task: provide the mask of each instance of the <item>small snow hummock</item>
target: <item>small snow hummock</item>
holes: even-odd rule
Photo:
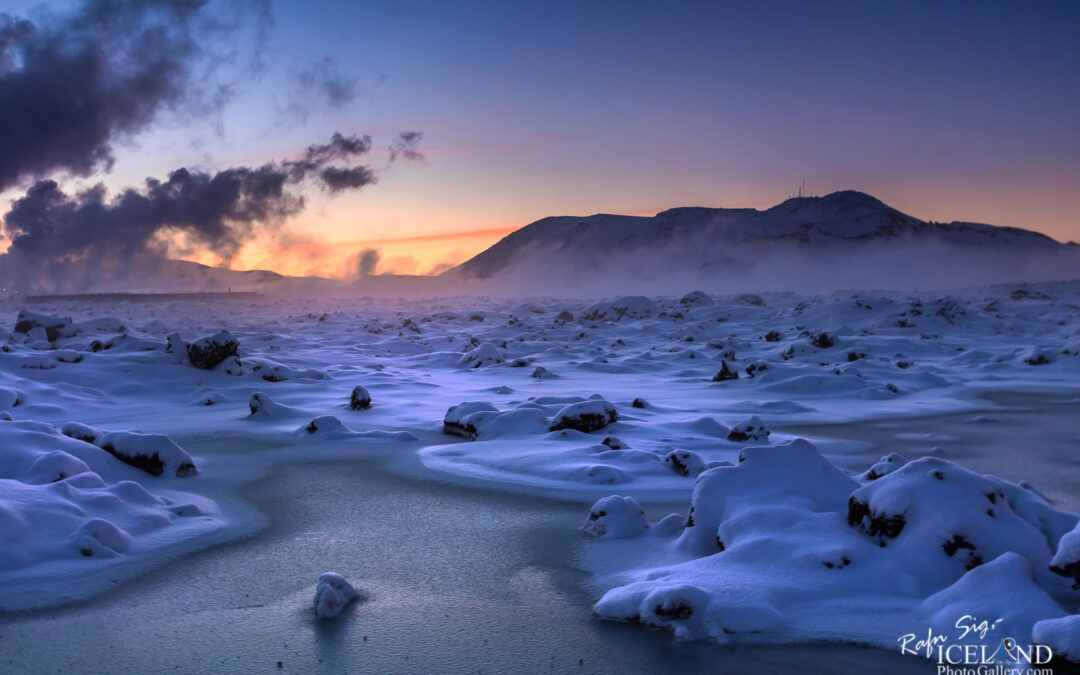
[[[728,440],[736,442],[743,442],[753,440],[764,440],[768,438],[771,432],[756,415],[733,426],[727,436]]]
[[[664,463],[669,466],[678,474],[684,476],[690,476],[699,474],[706,469],[706,463],[699,455],[693,452],[685,450],[673,450],[664,457]]]
[[[236,356],[238,352],[239,343],[228,331],[222,330],[214,335],[197,340],[187,346],[187,355],[190,362],[194,367],[207,370],[213,369],[228,358]]]
[[[491,343],[483,343],[463,355],[457,365],[469,368],[481,368],[504,363],[506,359],[505,354],[495,345]]]
[[[291,409],[274,401],[269,395],[263,392],[255,392],[250,397],[249,402],[250,416],[255,417],[279,417],[288,415],[292,413]]]
[[[497,408],[489,402],[477,401],[471,401],[451,406],[444,415],[443,432],[447,434],[469,439],[474,439],[477,432],[475,425],[468,420],[469,416],[479,412],[498,412]]]
[[[865,472],[858,477],[860,481],[865,482],[873,481],[891,473],[905,465],[907,462],[903,456],[897,453],[891,453],[883,457]]]
[[[359,593],[355,589],[342,575],[332,572],[326,572],[321,575],[318,582],[314,599],[315,613],[320,618],[336,618],[349,602],[359,597]]]
[[[1034,624],[1032,632],[1032,642],[1037,645],[1044,645],[1051,650],[1053,658],[1047,665],[1049,672],[1060,673],[1075,672],[1075,668],[1070,668],[1066,664],[1073,665],[1080,664],[1080,615],[1070,615],[1065,617],[1043,620]]]
[[[128,464],[158,477],[168,470],[178,477],[188,477],[196,474],[197,470],[190,455],[167,436],[160,434],[146,434],[130,431],[105,432],[79,423],[67,423],[61,427],[61,433],[69,437],[95,445]]]
[[[594,536],[631,537],[643,534],[649,527],[644,511],[638,502],[631,497],[615,496],[610,496],[598,500],[592,507],[581,529],[585,532]]]
[[[318,434],[342,434],[348,431],[339,419],[330,415],[323,415],[315,418],[298,430],[307,434],[313,435]]]
[[[586,308],[579,318],[583,321],[619,321],[625,318],[630,319],[641,319],[653,317],[660,313],[660,307],[652,300],[643,296],[628,296],[593,304]]]
[[[1074,590],[1080,590],[1080,524],[1078,526],[1063,536],[1059,541],[1057,550],[1050,563],[1050,569],[1057,574],[1071,579],[1075,582],[1073,586]],[[1074,655],[1080,660],[1080,652]]]
[[[443,429],[444,433],[474,440],[481,438],[508,436],[525,436],[548,432],[548,420],[544,412],[539,406],[527,404],[509,410],[499,411],[491,403],[475,401],[452,406],[445,415]]]
[[[561,409],[552,420],[549,431],[558,431],[566,429],[573,429],[587,433],[599,430],[618,420],[618,414],[614,405],[604,399],[591,399],[583,402],[570,404]]]
[[[698,290],[687,293],[680,299],[679,304],[685,307],[702,307],[715,305],[713,298],[703,291]]]
[[[1060,349],[1038,348],[1032,348],[1023,355],[1023,362],[1028,365],[1046,365],[1054,362],[1062,353]]]
[[[349,407],[352,410],[360,410],[370,408],[371,404],[371,398],[370,394],[366,388],[359,385],[353,388],[350,398]]]

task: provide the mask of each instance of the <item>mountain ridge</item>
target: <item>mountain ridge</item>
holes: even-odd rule
[[[546,217],[522,227],[471,259],[443,273],[443,277],[488,278],[513,265],[528,247],[549,246],[553,251],[579,257],[586,254],[609,254],[676,245],[682,239],[699,247],[723,249],[741,245],[759,249],[781,242],[805,248],[901,239],[935,241],[964,247],[979,244],[1006,245],[1051,249],[1071,246],[1036,231],[962,221],[947,223],[925,221],[902,212],[865,193],[847,189],[819,197],[793,197],[767,209],[692,206],[667,209],[651,217],[604,214]]]

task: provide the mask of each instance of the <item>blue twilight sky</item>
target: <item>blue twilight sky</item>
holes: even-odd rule
[[[679,205],[771,207],[794,192],[803,176],[810,194],[857,188],[917,217],[938,220],[964,219],[1037,229],[1062,240],[1080,239],[1080,2],[276,2],[271,3],[274,24],[265,47],[266,71],[237,81],[236,95],[220,117],[185,117],[184,112],[166,113],[151,128],[117,147],[117,165],[101,179],[115,189],[186,164],[216,169],[284,157],[336,130],[371,134],[381,149],[399,130],[422,130],[425,163],[397,163],[382,174],[379,184],[334,198],[312,193],[312,207],[288,226],[295,239],[253,243],[234,265],[335,274],[347,255],[370,245],[384,250],[380,271],[419,272],[460,261],[496,241],[503,232],[544,216],[601,212],[648,213]],[[297,73],[328,56],[357,96],[338,108],[297,90]],[[34,17],[38,3],[9,2],[7,12]],[[371,158],[378,169],[388,158]]]

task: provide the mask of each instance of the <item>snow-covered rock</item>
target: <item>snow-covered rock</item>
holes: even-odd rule
[[[1039,621],[1033,625],[1032,639],[1035,644],[1047,646],[1051,651],[1054,659],[1048,667],[1055,673],[1064,673],[1073,672],[1072,666],[1080,665],[1080,615],[1076,614],[1068,616]]]
[[[721,382],[731,380],[736,380],[740,377],[738,371],[730,366],[727,360],[721,360],[721,369],[713,376],[712,381],[717,382]]]
[[[657,316],[660,312],[659,306],[652,300],[643,296],[628,296],[601,302],[588,306],[580,316],[581,321],[620,321],[624,319],[643,319]]]
[[[350,397],[349,408],[353,410],[369,409],[371,405],[371,396],[367,389],[362,386],[358,385],[353,388]]]
[[[618,414],[614,405],[605,400],[599,399],[591,399],[583,402],[570,404],[559,410],[552,420],[549,429],[553,431],[559,431],[565,429],[572,429],[588,433],[598,430],[618,421]]]
[[[471,401],[451,406],[446,412],[443,422],[443,433],[470,439],[475,438],[477,430],[469,418],[475,413],[484,412],[498,413],[498,409],[489,402],[479,401]]]
[[[505,354],[496,345],[489,343],[483,343],[463,355],[458,363],[459,366],[469,368],[479,368],[486,367],[503,363],[506,359]]]
[[[903,456],[897,453],[891,453],[888,455],[884,456],[864,473],[859,475],[859,480],[865,482],[873,481],[891,473],[905,465],[907,462]]]
[[[124,431],[106,432],[98,442],[99,447],[112,454],[122,461],[154,475],[161,475],[167,472],[179,477],[185,477],[195,475],[197,471],[191,456],[167,436],[162,434],[146,434]]]
[[[728,440],[736,442],[756,441],[765,440],[770,436],[770,431],[758,417],[753,416],[733,426],[730,430],[727,436]]]
[[[188,477],[196,474],[197,470],[190,455],[164,434],[147,434],[130,431],[119,431],[107,432],[82,424],[70,422],[63,425],[61,432],[66,436],[95,445],[124,462],[155,476],[160,476],[167,472],[179,477]]]
[[[1057,574],[1074,580],[1073,588],[1080,591],[1080,524],[1078,526],[1060,538],[1057,549],[1050,563],[1050,569]]]
[[[670,467],[676,473],[683,476],[695,476],[706,469],[706,463],[699,455],[693,452],[685,450],[673,450],[664,457],[664,463]]]
[[[211,370],[230,357],[237,356],[239,343],[228,331],[222,330],[212,336],[199,339],[187,346],[187,354],[189,362],[196,368]]]
[[[292,409],[275,401],[267,394],[263,392],[254,392],[249,399],[250,417],[274,418],[288,416],[294,413]]]
[[[687,293],[680,299],[679,304],[685,307],[703,307],[716,305],[712,297],[703,291],[698,290]]]
[[[70,337],[76,334],[69,317],[59,317],[36,313],[25,310],[20,310],[14,328],[14,333],[29,334],[36,329],[44,330],[44,337],[49,342],[54,342],[62,337]]]
[[[617,496],[610,496],[599,500],[593,505],[581,529],[585,532],[594,536],[608,536],[618,538],[639,536],[645,533],[649,527],[644,511],[638,502],[631,497]]]
[[[320,618],[337,618],[350,601],[358,598],[359,594],[353,586],[341,575],[333,572],[326,572],[321,575],[318,582],[314,599],[315,614]]]

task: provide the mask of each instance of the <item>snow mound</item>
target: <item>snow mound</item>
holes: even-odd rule
[[[41,329],[48,342],[54,342],[62,337],[70,337],[76,335],[70,318],[64,318],[35,313],[24,310],[20,310],[14,328],[14,332],[28,335],[35,329]]]
[[[506,360],[505,354],[495,345],[491,343],[483,343],[463,355],[458,362],[458,366],[469,368],[481,368],[504,363]]]
[[[758,417],[754,416],[737,424],[731,428],[727,436],[728,440],[736,442],[756,441],[765,440],[770,436],[770,430],[766,428],[762,421]]]
[[[1076,648],[1076,626],[1058,603],[1076,603],[1077,593],[1049,570],[1053,544],[1077,525],[1077,517],[1057,511],[1033,492],[997,478],[980,476],[943,460],[920,459],[898,467],[861,487],[830,463],[809,443],[800,439],[787,444],[743,449],[739,465],[706,470],[697,481],[684,527],[672,515],[650,527],[635,501],[613,496],[594,504],[583,528],[591,534],[641,538],[616,547],[598,541],[593,564],[606,591],[593,608],[600,617],[634,621],[672,631],[678,638],[738,642],[846,641],[894,649],[901,634],[953,633],[965,614],[999,621],[999,631],[984,637],[991,653],[1006,634],[1027,645],[1039,621],[1050,620],[1034,633],[1034,641]],[[889,607],[888,612],[867,623],[866,607]],[[1058,549],[1073,551],[1071,534]],[[976,631],[963,642],[976,643],[983,638]]]
[[[703,291],[698,290],[687,293],[680,299],[679,304],[685,307],[702,307],[716,305],[712,297]]]
[[[130,431],[105,432],[80,423],[68,422],[61,429],[61,433],[71,438],[95,445],[128,464],[156,476],[169,472],[178,477],[187,477],[195,475],[197,471],[191,456],[167,436],[162,434],[146,434]]]
[[[669,466],[676,473],[682,476],[690,476],[699,474],[706,469],[706,463],[699,455],[693,452],[685,450],[673,450],[666,455],[664,459],[664,463]]]
[[[643,296],[627,296],[612,300],[596,303],[587,307],[580,316],[581,321],[607,321],[616,322],[625,319],[644,319],[656,316],[660,313],[660,307],[652,300]]]
[[[336,618],[349,602],[359,597],[359,594],[352,585],[339,574],[332,572],[326,572],[321,575],[318,582],[314,599],[315,613],[320,618]]]
[[[1043,620],[1034,624],[1032,638],[1035,644],[1044,645],[1051,649],[1055,660],[1059,659],[1071,664],[1080,664],[1080,615],[1072,615],[1064,617]],[[1072,672],[1064,667],[1054,667],[1052,672]],[[1052,662],[1052,666],[1060,665]]]
[[[443,432],[449,434],[458,436],[472,440],[511,436],[537,435],[548,431],[548,420],[542,409],[528,405],[504,411],[500,411],[488,402],[467,402],[450,407],[444,418]]]
[[[1074,590],[1080,590],[1080,524],[1078,526],[1063,536],[1058,543],[1056,552],[1050,562],[1050,569],[1055,573],[1071,579],[1075,582],[1073,586]]]
[[[263,392],[254,392],[251,396],[249,400],[250,417],[269,418],[278,418],[293,415],[296,411],[289,407],[278,403],[272,399],[269,395]]]
[[[643,535],[649,528],[644,511],[638,502],[631,497],[615,496],[610,496],[598,500],[592,507],[581,529],[592,536],[631,537]]]

